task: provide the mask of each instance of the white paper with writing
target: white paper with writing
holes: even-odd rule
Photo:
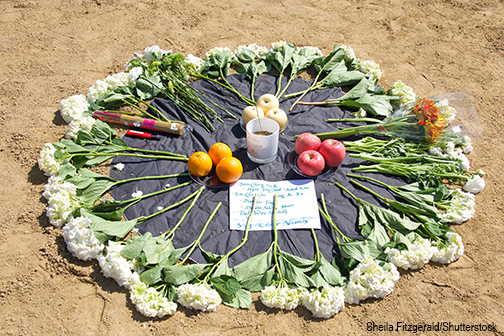
[[[277,229],[295,229],[320,228],[320,220],[315,187],[313,180],[294,180],[275,182],[271,182],[259,180],[239,180],[229,188],[230,208],[230,230],[244,230],[253,204],[255,194],[257,193],[256,207],[252,217],[250,230],[273,230],[272,220],[273,216],[274,195],[277,194],[277,212],[276,221]]]

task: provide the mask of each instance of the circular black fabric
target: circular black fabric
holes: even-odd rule
[[[193,132],[180,136],[156,133],[160,140],[146,140],[127,137],[122,138],[129,146],[184,154],[188,157],[195,151],[207,151],[214,142],[224,142],[232,149],[233,155],[241,160],[244,170],[242,178],[275,181],[303,179],[290,168],[286,157],[295,148],[291,137],[306,132],[317,133],[335,130],[336,125],[326,122],[328,118],[350,118],[350,111],[335,107],[297,105],[289,115],[288,127],[280,134],[278,156],[274,162],[261,165],[249,160],[246,153],[246,136],[238,121],[228,116],[218,108],[214,108],[224,122],[213,121],[216,130],[210,133],[190,119],[170,100],[156,98],[151,103],[170,119],[181,120],[193,126]],[[223,255],[238,245],[244,236],[244,231],[229,231],[229,190],[206,188],[176,233],[173,241],[176,249],[190,244],[196,239],[211,213],[218,203],[223,203],[202,238],[201,245],[205,251]],[[333,181],[338,181],[357,196],[375,204],[380,205],[371,195],[355,187],[346,175],[363,161],[349,157],[348,152],[345,161],[332,175],[314,180],[317,196],[320,203],[320,193],[324,194],[328,210],[334,222],[345,235],[351,238],[360,237],[357,225],[357,205],[350,196],[335,185]],[[119,172],[111,168],[110,177],[120,180],[135,177],[173,174],[187,172],[187,163],[177,161],[144,159],[128,157],[118,157],[113,160],[113,165],[122,162],[126,166]],[[199,188],[199,184],[193,183],[186,187],[145,199],[124,211],[126,218],[131,219],[152,214],[188,196]],[[311,230],[279,230],[279,244],[282,250],[309,259],[314,258],[315,248]],[[247,105],[228,90],[212,82],[200,80],[191,84],[206,96],[238,117]],[[247,243],[230,258],[230,267],[267,250],[273,241],[273,231],[250,231]],[[189,181],[189,177],[160,180],[146,180],[122,185],[112,190],[111,195],[117,200],[130,199],[132,193],[139,190],[146,194],[163,189],[167,184],[174,185]],[[151,232],[155,237],[173,227],[179,220],[187,208],[188,203],[141,223],[138,227],[140,233]],[[321,229],[316,231],[320,251],[330,262],[337,252],[336,238],[332,228],[321,216]],[[255,99],[263,94],[276,92],[278,77],[267,75],[257,78],[255,86]],[[343,91],[339,88],[312,91],[304,97],[303,101],[322,101],[343,96]],[[251,82],[243,75],[232,75],[226,78],[242,95],[249,96]],[[312,82],[295,79],[286,93],[305,90]],[[376,174],[367,174],[392,185],[405,184],[394,177]],[[388,198],[394,198],[386,189],[361,181],[367,186]],[[196,262],[201,263],[206,262],[197,248],[190,258]],[[280,101],[280,107],[287,111],[296,98]],[[346,127],[358,124],[346,123]],[[284,77],[282,85],[288,81]]]

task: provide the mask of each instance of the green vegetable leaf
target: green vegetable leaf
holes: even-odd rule
[[[353,100],[361,98],[363,96],[367,93],[368,79],[364,76],[357,84],[344,95],[341,97],[337,99],[341,101],[348,100]]]
[[[174,265],[177,261],[179,261],[184,252],[189,248],[187,247],[183,247],[185,248],[181,248],[173,250],[167,259],[162,260],[160,263],[161,264],[164,266],[170,266]]]
[[[311,270],[314,266],[316,262],[315,259],[305,259],[286,252],[284,251],[279,251],[278,253],[279,255],[287,260],[295,266],[301,268],[303,268],[303,272],[305,272]]]
[[[359,82],[365,77],[364,74],[358,71],[346,71],[346,67],[342,61],[344,68],[345,66],[345,71],[343,72],[340,71],[339,68],[336,68],[327,75],[316,87],[323,88],[329,88],[339,86],[344,86],[351,85],[355,84]]]
[[[338,286],[344,284],[344,279],[341,275],[339,269],[335,267],[330,263],[323,257],[322,257],[320,261],[313,268],[317,270],[316,274],[320,274],[327,283],[333,286]],[[314,280],[313,276],[310,277]],[[321,286],[316,286],[319,287]]]
[[[280,50],[276,51],[270,51],[266,57],[268,62],[270,62],[282,75],[285,70],[290,64],[294,53],[295,53],[296,49],[294,45],[290,43],[285,43]]]
[[[389,101],[394,99],[393,97],[384,95],[376,95],[366,94],[358,99],[354,100],[350,100],[340,101],[335,104],[341,106],[345,106],[357,109],[362,108],[372,116],[377,117],[386,117],[390,115],[393,109]]]

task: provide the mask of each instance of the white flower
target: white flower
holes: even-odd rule
[[[400,80],[399,80],[392,84],[392,85],[388,92],[389,95],[399,97],[399,101],[398,101],[400,106],[403,107],[407,106],[416,101],[416,95],[411,87],[410,87],[405,84]]]
[[[454,108],[449,105],[449,101],[446,98],[442,100],[435,103],[436,107],[437,105],[439,109],[439,115],[441,115],[445,117],[447,125],[448,125],[455,119],[457,112]]]
[[[359,64],[359,71],[369,76],[371,80],[376,80],[377,82],[380,78],[382,74],[378,64],[373,61],[360,61]]]
[[[263,46],[260,46],[254,43],[252,44],[247,45],[249,46],[244,45],[240,46],[235,50],[234,55],[238,58],[240,57],[238,57],[243,51],[244,49],[249,50],[254,53],[256,59],[257,58],[265,58],[268,52],[268,48]]]
[[[48,200],[51,197],[61,190],[62,187],[61,187],[64,183],[62,179],[57,175],[49,176],[48,183],[44,185],[44,190],[42,194],[42,196]]]
[[[205,59],[208,59],[214,56],[216,53],[221,52],[227,52],[227,51],[231,52],[231,50],[229,48],[225,47],[215,47],[207,52],[205,56]]]
[[[132,199],[133,198],[141,197],[143,194],[143,192],[139,190],[136,191],[131,194]]]
[[[443,215],[444,218],[449,220],[455,224],[460,224],[472,218],[475,212],[475,195],[457,189],[453,191],[451,200],[450,201],[449,207]]]
[[[385,251],[387,255],[387,260],[397,266],[405,270],[412,269],[414,270],[423,268],[425,264],[429,262],[435,250],[432,246],[430,240],[419,237],[409,246],[409,249],[400,250],[393,248],[387,247]]]
[[[144,283],[140,281],[131,284],[130,289],[130,299],[140,313],[148,317],[156,317],[161,318],[167,315],[172,315],[176,312],[177,304],[169,300],[158,292],[155,288],[149,287]]]
[[[63,188],[60,186],[60,190],[49,197],[47,209],[46,214],[49,219],[50,223],[56,227],[61,227],[67,222],[67,218],[71,212],[80,207],[80,204],[77,198],[76,193],[76,186],[70,183],[65,183]]]
[[[352,115],[356,118],[365,118],[367,116],[367,112],[362,108],[359,108],[359,110],[355,112],[351,113],[351,115]]]
[[[204,60],[198,57],[191,54],[189,54],[185,57],[184,64],[184,69],[185,67],[187,73],[199,73],[204,63]]]
[[[123,245],[119,242],[116,242],[109,240],[106,252],[103,252],[95,258],[98,260],[102,272],[105,277],[112,278],[121,286],[128,288],[130,288],[131,284],[138,281],[138,272],[131,272],[138,267],[135,260],[129,260],[121,255],[121,251],[125,245]]]
[[[124,169],[125,165],[122,163],[118,163],[114,165],[114,169],[116,169],[118,171],[122,171]]]
[[[87,98],[88,102],[96,102],[99,97],[105,94],[110,90],[111,90],[111,86],[106,82],[101,80],[97,80],[95,84],[88,89]]]
[[[99,242],[91,229],[91,220],[86,217],[76,217],[69,221],[62,229],[62,233],[68,249],[72,254],[74,256],[81,260],[86,260],[95,259],[101,252],[104,248],[104,245]]]
[[[447,264],[455,261],[463,255],[464,251],[464,247],[461,236],[454,232],[447,232],[446,236],[449,240],[441,247],[437,242],[432,244],[437,248],[431,260],[438,263]]]
[[[72,120],[77,119],[82,117],[82,114],[88,110],[90,106],[88,101],[84,95],[75,95],[68,98],[64,99],[60,102],[60,113],[65,122],[70,123]]]
[[[276,51],[281,51],[284,45],[288,44],[287,43],[286,41],[279,41],[271,43],[271,49],[270,47],[269,52]]]
[[[136,82],[139,76],[143,74],[143,68],[139,66],[129,69],[128,73],[130,83],[132,84],[136,84]]]
[[[76,140],[78,131],[82,130],[90,132],[96,120],[96,119],[90,116],[86,116],[88,117],[73,119],[70,123],[68,128],[65,134],[65,138],[70,139]]]
[[[202,283],[198,284],[183,284],[177,288],[177,294],[178,298],[177,301],[185,307],[188,308],[204,311],[215,311],[222,301],[217,291],[213,289],[206,283]]]
[[[355,54],[354,50],[350,47],[345,45],[340,45],[340,47],[344,50],[345,56],[345,61],[349,61],[354,59],[355,58]]]
[[[326,285],[321,290],[315,289],[311,291],[305,291],[302,298],[302,303],[307,309],[311,311],[314,317],[321,318],[329,318],[336,314],[340,311],[344,309],[344,303],[345,297],[343,288],[339,287],[331,287]]]
[[[272,286],[268,286],[264,288],[261,292],[260,299],[262,303],[268,307],[273,308],[277,308],[281,309],[292,310],[296,308],[299,304],[303,296],[303,290],[299,288],[291,288],[286,285],[281,285],[278,287]]]
[[[443,148],[439,147],[430,147],[429,150],[429,154],[435,156],[443,157],[444,159],[448,155],[443,152]]]
[[[132,84],[131,77],[128,73],[124,72],[121,72],[107,77],[104,81],[108,84],[110,89],[114,90],[121,86],[127,86],[131,84]]]
[[[159,59],[163,57],[163,56],[172,52],[172,50],[163,50],[157,45],[153,45],[155,46],[148,47],[144,49],[144,55],[143,55],[148,62],[152,62],[153,61],[157,58]]]
[[[478,175],[474,175],[467,181],[463,187],[463,190],[467,191],[471,193],[476,194],[482,191],[486,185],[485,181],[482,177]]]
[[[345,302],[352,304],[357,304],[361,301],[369,297],[380,298],[384,298],[392,292],[395,284],[399,279],[400,275],[395,265],[393,264],[387,264],[387,270],[380,266],[380,262],[368,256],[355,268],[350,273],[349,280],[344,289],[345,291]]]
[[[468,154],[473,151],[472,141],[470,137],[466,136],[464,136],[464,142],[462,146],[462,149],[464,154]]]

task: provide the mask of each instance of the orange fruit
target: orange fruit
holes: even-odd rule
[[[222,182],[229,183],[233,183],[237,181],[241,177],[243,172],[243,168],[240,160],[234,157],[225,157],[217,164],[216,168],[216,172],[217,176]]]
[[[199,177],[206,176],[211,170],[213,166],[211,157],[207,153],[199,151],[192,154],[189,159],[187,165],[190,172],[192,174]]]
[[[232,156],[232,152],[228,145],[225,144],[220,142],[217,142],[211,146],[208,152],[211,158],[214,165],[217,165],[223,158]]]

